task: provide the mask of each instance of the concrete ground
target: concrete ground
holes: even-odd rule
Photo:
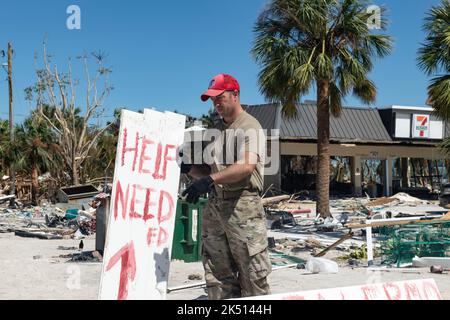
[[[67,259],[59,256],[78,252],[79,240],[43,240],[17,237],[10,233],[1,233],[0,239],[0,299],[21,300],[25,299],[42,300],[97,300],[101,269],[101,263],[68,263]],[[273,293],[279,293],[359,285],[382,282],[434,278],[444,299],[450,300],[450,274],[431,274],[427,268],[417,269],[391,269],[387,271],[371,271],[364,267],[353,268],[347,267],[341,267],[338,274],[308,274],[306,270],[296,269],[284,269],[273,271],[269,278],[269,282]],[[203,277],[203,269],[201,263],[185,263],[181,261],[172,261],[169,280],[169,288],[197,283],[204,280],[189,280],[188,275],[199,274]],[[206,299],[205,288],[198,287],[168,293],[168,300],[183,300]],[[95,236],[84,239],[84,251],[91,251],[95,250]]]

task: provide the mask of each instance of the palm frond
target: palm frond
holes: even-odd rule
[[[418,65],[428,76],[441,71],[450,72],[450,1],[446,0],[443,0],[440,5],[435,6],[428,12],[423,28],[427,33],[425,42],[418,51]]]
[[[375,84],[370,80],[366,78],[366,79],[359,79],[353,89],[353,94],[363,101],[364,103],[369,104],[374,103],[376,99],[376,94],[377,90]]]
[[[342,110],[342,94],[335,82],[330,82],[329,86],[329,90],[330,102],[329,101],[331,114],[335,117],[340,117]]]
[[[450,75],[445,75],[432,79],[430,86],[428,87],[429,99],[434,109],[434,113],[441,118],[446,120],[450,119]]]
[[[283,114],[293,116],[297,109],[294,105],[317,83],[330,83],[329,97],[328,101],[333,114],[338,115],[341,105],[341,100],[351,91],[365,102],[374,102],[376,91],[374,84],[366,78],[373,68],[373,58],[384,57],[392,51],[393,43],[391,37],[378,33],[373,33],[369,30],[368,23],[373,14],[367,10],[369,3],[365,0],[272,0],[259,17],[254,28],[255,40],[252,50],[253,56],[261,68],[258,78],[261,93],[271,102],[283,102]],[[380,7],[382,16],[380,27],[385,31],[388,21],[385,16],[386,8]]]
[[[439,145],[439,149],[448,157],[450,156],[450,136],[449,138],[445,138]]]

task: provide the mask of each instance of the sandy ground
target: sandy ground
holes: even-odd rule
[[[78,248],[79,240],[44,240],[16,237],[13,233],[0,234],[0,299],[20,300],[24,299],[41,300],[97,300],[101,269],[101,263],[67,263],[69,259],[58,256],[79,252],[78,249],[65,250],[60,247],[71,248]],[[387,271],[370,271],[364,267],[353,268],[347,267],[341,267],[338,274],[308,274],[306,270],[296,269],[284,269],[273,271],[269,278],[269,282],[273,293],[279,293],[367,284],[368,283],[434,278],[445,300],[450,300],[450,274],[431,274],[428,269],[399,269]],[[199,274],[203,277],[203,269],[200,263],[185,263],[181,261],[172,261],[170,271],[169,288],[196,283],[203,280],[188,280],[188,276],[192,274]],[[167,298],[171,300],[183,300],[206,299],[205,288],[199,287],[169,293]],[[95,236],[84,239],[84,251],[91,251],[95,249]]]

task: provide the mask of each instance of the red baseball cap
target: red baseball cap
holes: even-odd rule
[[[240,86],[237,80],[233,77],[227,74],[219,74],[214,77],[211,81],[207,91],[201,96],[201,100],[205,102],[211,97],[215,97],[221,94],[225,91],[231,90],[232,91],[240,91]]]

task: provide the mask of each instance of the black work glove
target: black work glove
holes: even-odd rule
[[[207,193],[211,188],[214,183],[214,180],[210,177],[212,176],[208,176],[203,178],[202,178],[191,185],[185,190],[182,194],[183,197],[187,195],[186,200],[189,204],[190,203],[196,204],[198,201],[201,195]]]
[[[185,164],[183,161],[180,166],[181,172],[183,174],[188,174],[192,167],[192,164]]]

